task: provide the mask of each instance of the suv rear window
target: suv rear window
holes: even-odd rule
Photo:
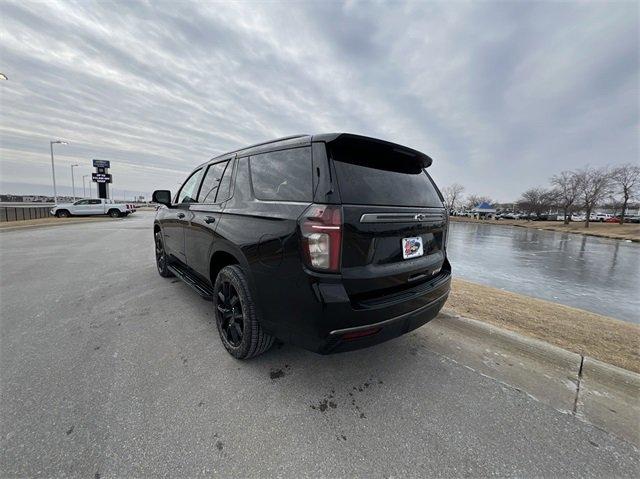
[[[312,201],[312,174],[311,147],[298,148],[271,152],[250,156],[250,164],[251,178],[255,197],[261,200],[294,201]]]
[[[377,153],[375,148],[365,150],[336,148],[332,148],[330,154],[334,162],[342,203],[375,205],[430,207],[443,207],[440,197],[430,177],[419,162],[401,153],[385,151],[381,153]]]

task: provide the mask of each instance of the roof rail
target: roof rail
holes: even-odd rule
[[[293,135],[279,138],[254,144],[253,144],[234,151],[239,151],[248,149],[253,148],[259,146],[265,145],[282,141],[305,137],[309,136],[311,135],[305,134],[296,134],[298,135]]]
[[[274,143],[298,138],[308,137],[311,135],[305,134],[296,134],[298,135],[293,135],[262,142],[251,145],[234,150],[223,153],[212,158],[197,167],[200,167],[211,161],[230,155],[234,154],[253,148],[260,146]]]

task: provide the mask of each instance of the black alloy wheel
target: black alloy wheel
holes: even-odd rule
[[[262,327],[258,312],[246,274],[237,263],[223,267],[218,273],[214,282],[213,299],[214,312],[217,327],[221,341],[228,353],[237,359],[248,359],[264,353],[272,346],[275,338],[266,332]]]
[[[174,275],[168,270],[167,265],[167,258],[163,243],[162,234],[160,231],[156,231],[154,236],[155,240],[155,251],[157,268],[160,275],[164,277],[170,277]]]
[[[237,348],[242,344],[242,340],[244,333],[244,316],[239,296],[233,284],[229,281],[223,281],[218,292],[217,310],[221,333],[224,341],[228,342],[233,348]]]

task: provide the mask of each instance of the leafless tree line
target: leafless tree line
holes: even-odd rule
[[[590,217],[596,207],[609,203],[620,209],[620,224],[624,224],[629,203],[640,198],[640,166],[628,163],[614,168],[606,167],[597,168],[587,166],[581,169],[563,171],[550,179],[550,186],[531,188],[524,192],[516,203],[520,209],[530,214],[542,215],[553,208],[561,209],[564,214],[564,222],[568,223],[573,212],[579,210],[585,212],[585,227],[589,226]],[[442,191],[448,210],[456,210],[461,208],[470,209],[483,202],[495,204],[490,198],[477,195],[463,195],[465,187],[457,183],[445,187]]]
[[[495,203],[489,196],[475,195],[477,194],[464,195],[465,187],[459,183],[455,183],[443,188],[441,191],[444,198],[444,202],[449,210],[467,209],[471,209],[482,203],[494,204]]]

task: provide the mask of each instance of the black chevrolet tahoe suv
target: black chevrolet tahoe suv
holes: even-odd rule
[[[156,190],[152,198],[160,205],[154,223],[156,261],[160,276],[177,276],[213,303],[217,326],[223,345],[235,358],[246,359],[266,351],[276,338],[322,354],[351,350],[383,342],[422,326],[437,315],[449,295],[451,271],[446,252],[448,220],[441,194],[426,171],[433,161],[425,154],[403,146],[368,137],[342,133],[294,136],[259,144],[219,156],[195,168],[173,199],[169,190]]]

